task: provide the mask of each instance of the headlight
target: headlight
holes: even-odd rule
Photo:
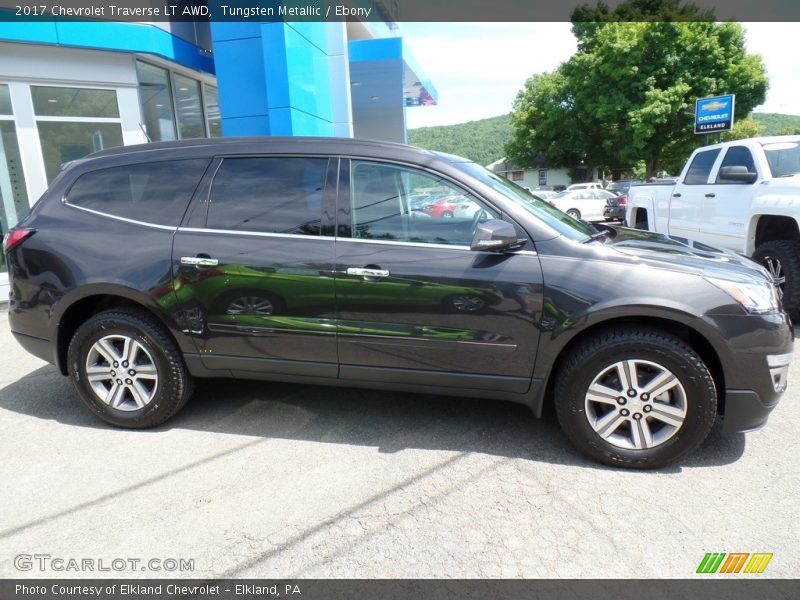
[[[774,285],[766,281],[762,282],[752,281],[745,282],[706,276],[705,279],[728,294],[750,313],[759,314],[778,312],[780,308],[778,292]]]

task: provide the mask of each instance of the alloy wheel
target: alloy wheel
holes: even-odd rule
[[[159,379],[157,367],[151,355],[145,347],[133,338],[122,334],[115,334],[101,338],[93,344],[87,355],[85,366],[87,379],[92,390],[99,400],[117,410],[128,411],[138,410],[148,405],[156,395]]]
[[[657,447],[673,437],[684,424],[687,410],[687,396],[684,387],[675,375],[667,368],[654,362],[645,360],[623,360],[606,367],[594,378],[585,395],[585,414],[593,430],[608,443],[620,448],[640,450]]]

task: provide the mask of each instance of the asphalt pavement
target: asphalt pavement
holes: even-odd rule
[[[774,555],[762,577],[796,577],[800,558],[798,436],[795,425],[800,423],[800,366],[796,358],[790,372],[789,389],[763,431],[721,437],[718,427],[700,449],[679,465],[657,471],[637,472],[611,469],[582,458],[563,437],[551,412],[538,421],[522,406],[499,402],[247,381],[209,380],[199,381],[195,397],[175,419],[152,431],[127,431],[107,426],[89,414],[58,370],[25,353],[10,336],[6,312],[0,317],[0,577],[119,577],[406,578],[693,577],[706,552],[766,552]]]

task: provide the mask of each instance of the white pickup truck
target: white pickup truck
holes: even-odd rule
[[[800,154],[800,136],[780,136],[737,140],[699,148],[692,154],[675,184],[648,184],[631,187],[626,215],[627,223],[631,226],[728,249],[751,257],[769,270],[782,290],[784,307],[793,317],[800,317]]]

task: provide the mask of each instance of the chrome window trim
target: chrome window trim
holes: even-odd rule
[[[178,227],[176,232],[197,233],[208,233],[224,235],[234,235],[279,238],[310,240],[327,240],[339,243],[366,243],[384,245],[392,245],[425,248],[447,249],[463,251],[472,251],[469,246],[461,245],[438,244],[419,242],[412,242],[355,238],[328,236],[312,236],[296,234],[288,234],[265,232],[258,232],[200,228]],[[538,252],[527,250],[518,250],[510,253],[521,255],[538,256]]]
[[[62,198],[62,202],[65,206],[92,214],[136,225],[158,229],[166,231],[174,232],[179,228],[176,226],[169,226],[146,222],[132,219],[98,211],[75,205],[68,202],[66,198]]]
[[[356,238],[338,237],[336,242],[349,243],[368,243],[382,245],[391,245],[415,247],[430,248],[464,250],[470,251],[470,247],[465,245],[445,244],[414,242],[387,240],[380,240],[364,238]]]
[[[379,240],[363,238],[336,237],[337,243],[367,243],[383,245],[392,245],[413,247],[426,248],[448,249],[473,252],[470,247],[465,245],[445,244],[418,242],[414,242],[387,240]],[[534,256],[538,256],[537,251],[526,250],[511,251],[509,254]],[[482,251],[473,251],[477,253]]]
[[[297,239],[310,240],[315,240],[320,239],[334,241],[336,238],[332,236],[294,234],[288,234],[269,232],[263,232],[245,231],[205,228],[183,227],[178,227],[177,232],[200,233],[207,233],[227,235],[235,235]]]

